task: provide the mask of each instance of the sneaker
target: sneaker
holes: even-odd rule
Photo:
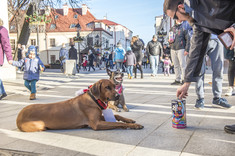
[[[214,106],[222,108],[231,108],[232,107],[229,103],[228,105],[228,101],[224,98],[213,98],[213,102],[212,102]]]
[[[151,77],[155,77],[155,75],[153,74],[151,74]]]
[[[197,99],[196,101],[195,108],[200,110],[204,108],[204,98],[200,98],[202,99]]]
[[[225,132],[232,134],[235,134],[235,125],[226,125],[224,128]]]
[[[181,82],[179,81],[174,80],[176,81],[170,84],[173,85],[181,85]]]
[[[0,100],[6,97],[7,95],[8,94],[4,93],[0,96]]]
[[[181,84],[183,85],[184,84],[184,80],[182,80]]]
[[[229,87],[226,93],[225,92],[225,96],[231,96],[235,94],[234,88],[233,87]]]

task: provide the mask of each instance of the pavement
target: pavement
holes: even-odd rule
[[[75,91],[86,88],[100,79],[107,79],[108,77],[105,70],[98,70],[89,73],[83,71],[73,76],[68,76],[64,75],[58,70],[49,69],[41,74],[41,78],[37,85],[37,100],[29,101],[29,93],[24,86],[23,74],[17,74],[17,80],[4,80],[4,85],[8,96],[0,101],[0,156],[11,155],[17,155],[34,156],[38,155],[49,156],[88,156],[92,155],[107,156],[152,156],[159,155],[182,156],[209,155],[234,156],[235,150],[235,135],[225,133],[223,129],[225,124],[235,124],[235,108],[227,109],[216,108],[211,106],[213,96],[212,95],[211,86],[207,83],[211,81],[211,74],[206,74],[205,81],[205,109],[200,111],[194,109],[196,98],[194,84],[190,85],[189,96],[186,101],[187,113],[187,128],[183,129],[178,129],[172,128],[171,100],[175,99],[177,86],[170,85],[174,80],[174,75],[165,76],[161,73],[154,77],[150,77],[150,69],[145,69],[144,79],[140,79],[140,73],[136,79],[129,80],[125,74],[124,83],[125,89],[124,91],[126,102],[130,112],[113,112],[116,114],[133,119],[139,124],[143,125],[145,129],[139,130],[126,130],[122,129],[95,131],[90,128],[67,130],[52,130],[41,132],[26,133],[18,130],[15,122],[17,115],[22,108],[30,104],[40,103],[45,104],[69,99],[74,97]],[[230,104],[235,106],[235,96],[226,97]],[[225,73],[224,78],[223,93],[227,88],[227,76]]]

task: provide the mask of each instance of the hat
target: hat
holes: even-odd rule
[[[157,39],[157,36],[155,35],[153,35],[153,38]]]
[[[119,41],[117,44],[117,47],[122,47],[122,45]]]
[[[27,55],[29,55],[29,53],[35,53],[36,56],[37,54],[37,48],[33,45],[32,45],[28,47],[28,50]]]
[[[131,50],[132,52],[131,47],[127,47],[127,52],[131,52]]]

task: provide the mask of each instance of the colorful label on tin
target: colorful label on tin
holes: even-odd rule
[[[173,112],[172,121],[172,127],[177,128],[185,128],[186,126],[186,113],[185,104],[185,100],[172,100],[172,114]]]

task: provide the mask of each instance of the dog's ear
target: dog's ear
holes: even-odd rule
[[[101,80],[97,82],[91,87],[91,89],[90,90],[93,95],[98,99],[100,99],[100,95],[101,91],[102,81]]]
[[[112,71],[108,69],[106,69],[107,74],[110,76],[112,75]]]

